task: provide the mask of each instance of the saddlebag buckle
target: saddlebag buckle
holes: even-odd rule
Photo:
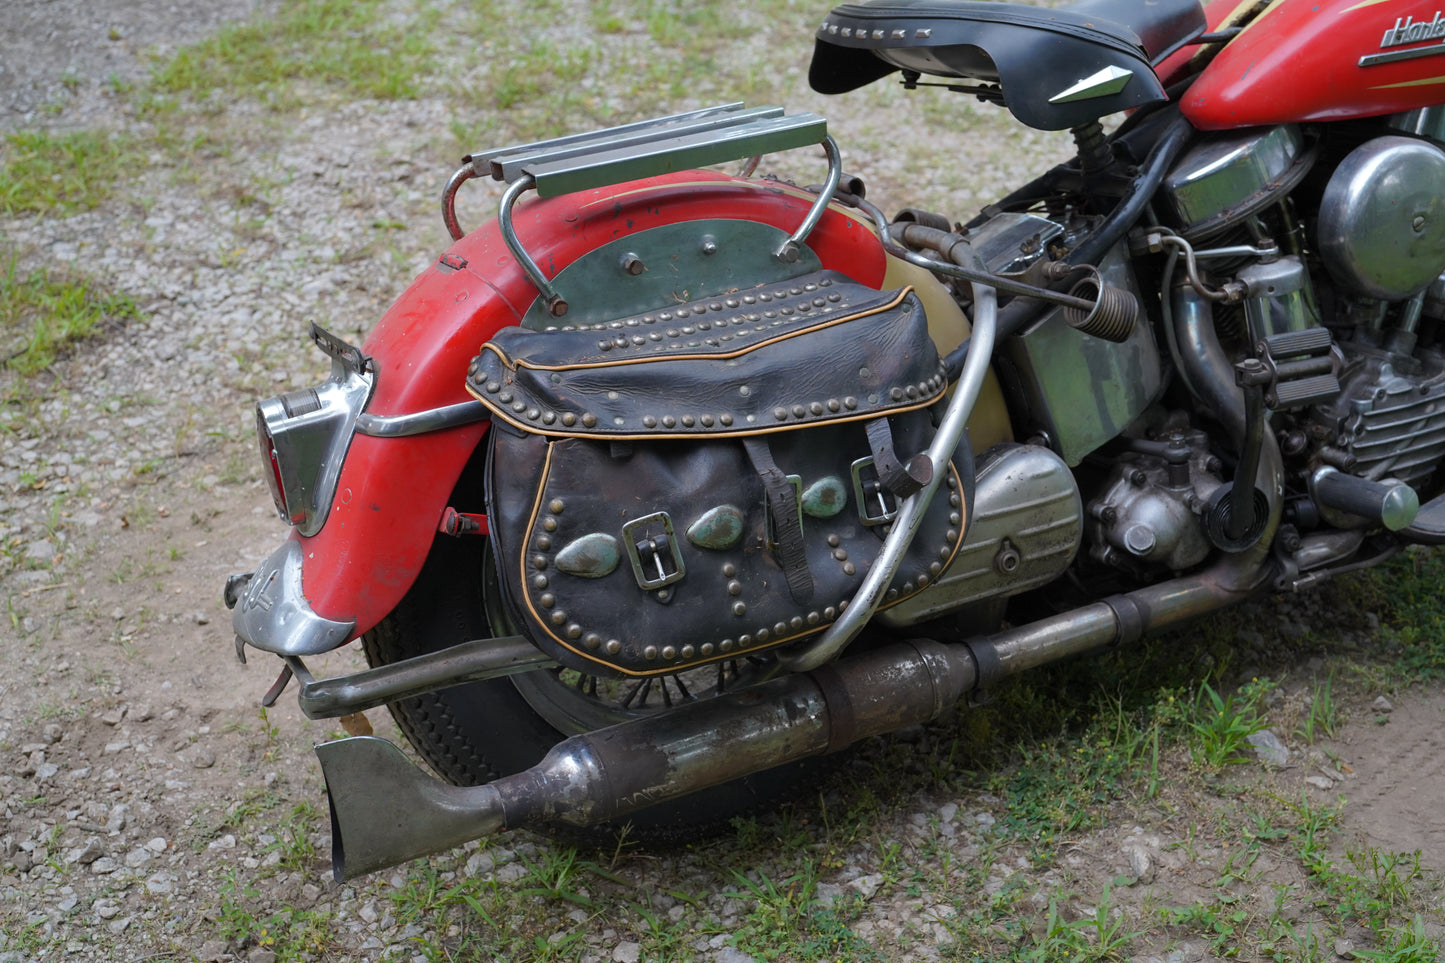
[[[647,592],[662,589],[683,579],[685,575],[685,564],[677,545],[673,523],[667,512],[658,512],[630,521],[622,526],[623,540],[638,586]],[[655,533],[659,524],[662,529],[662,533]]]

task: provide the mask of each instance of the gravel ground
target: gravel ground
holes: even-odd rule
[[[357,340],[415,272],[446,245],[435,201],[453,162],[435,146],[451,118],[443,97],[401,102],[326,101],[251,142],[232,136],[225,153],[152,157],[144,176],[97,210],[65,216],[0,216],[0,239],[25,265],[72,264],[135,299],[143,318],[86,345],[36,382],[37,401],[0,407],[0,577],[7,619],[0,623],[0,752],[11,765],[0,768],[0,963],[56,959],[275,960],[275,951],[247,923],[276,912],[316,914],[327,926],[316,960],[424,959],[455,934],[428,919],[401,919],[397,895],[413,884],[402,871],[337,887],[320,855],[330,845],[318,772],[308,747],[332,729],[303,719],[288,699],[267,715],[256,708],[274,667],[235,665],[218,589],[227,574],[252,568],[282,537],[254,462],[250,400],[320,379],[324,358],[302,346],[305,322],[313,318]],[[823,904],[863,905],[850,928],[889,959],[937,960],[958,935],[948,886],[996,895],[1023,888],[1041,917],[1059,891],[1096,896],[1112,878],[1136,883],[1115,902],[1154,934],[1138,944],[1138,960],[1205,960],[1207,941],[1159,928],[1149,907],[1193,898],[1217,879],[1226,854],[1165,805],[1145,805],[1077,838],[1059,862],[1038,867],[1024,847],[999,846],[993,828],[1006,814],[999,798],[980,791],[928,789],[879,810],[870,835],[832,853],[815,895]],[[145,125],[121,109],[112,79],[143,80],[150,52],[175,48],[269,5],[205,0],[183,4],[15,0],[0,8],[0,125],[26,130]],[[1251,766],[1251,778],[1282,794],[1350,792],[1365,801],[1352,831],[1445,867],[1445,843],[1432,818],[1431,793],[1445,788],[1435,724],[1442,697],[1430,691],[1403,703],[1390,728],[1365,723],[1342,734],[1332,757],[1291,742],[1295,760],[1281,773]],[[674,924],[695,916],[710,922],[675,955],[722,963],[754,959],[729,940],[753,908],[726,871],[751,872],[727,839],[690,854],[641,854],[612,867],[617,887],[647,893],[652,912]],[[487,875],[501,887],[516,885],[553,851],[545,840],[521,834],[433,861],[443,883]],[[544,938],[580,960],[637,960],[644,949],[637,930],[562,904]],[[918,779],[948,733],[928,728],[869,745],[849,766],[861,786],[892,765],[900,780]],[[946,157],[971,149],[979,199],[1015,174],[1013,159],[1057,144],[1031,136],[985,144],[958,136],[933,145]],[[1260,613],[1261,632],[1242,640],[1247,658],[1335,620],[1319,598]],[[865,154],[853,167],[878,182],[885,205],[901,188],[905,154]],[[876,145],[887,117],[841,117],[841,141]],[[887,851],[931,868],[947,886],[902,886]],[[240,104],[220,120],[232,133],[269,120]],[[1258,887],[1299,885],[1284,860]],[[329,674],[357,664],[350,651],[320,661]],[[969,877],[968,865],[987,852],[987,872]],[[1409,805],[1395,803],[1402,779],[1409,782]],[[829,805],[849,802],[835,787]]]
[[[185,3],[135,2],[87,2],[83,0],[9,0],[1,13],[4,29],[0,36],[0,127],[29,126],[51,114],[46,105],[65,104],[65,124],[76,126],[93,123],[104,115],[104,101],[98,94],[116,84],[134,83],[147,76],[150,59],[212,34],[223,23],[241,20],[276,5],[258,0],[189,0]]]

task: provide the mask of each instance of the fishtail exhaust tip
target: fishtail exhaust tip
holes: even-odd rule
[[[330,818],[332,846],[331,862],[333,880],[339,884],[345,881],[345,857],[342,833],[333,798],[328,784],[327,790],[328,806]]]
[[[394,744],[372,735],[325,742],[314,746],[325,780],[332,827],[332,877],[339,883],[446,849],[493,832],[502,824],[501,803],[495,789],[488,786],[468,788],[447,785],[421,771]]]

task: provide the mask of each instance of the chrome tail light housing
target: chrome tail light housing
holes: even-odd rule
[[[333,361],[329,378],[319,386],[291,391],[259,402],[256,408],[257,433],[266,476],[279,516],[305,536],[315,535],[325,523],[336,489],[341,469],[359,418],[369,399],[375,381],[372,366],[361,350],[312,323],[309,330],[310,337]]]

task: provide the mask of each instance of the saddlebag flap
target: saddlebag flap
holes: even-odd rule
[[[494,414],[488,461],[489,522],[499,579],[519,629],[559,662],[590,674],[649,676],[746,656],[818,632],[835,619],[862,583],[901,501],[932,479],[925,451],[935,432],[931,408],[948,386],[919,301],[910,289],[882,293],[826,271],[611,322],[547,330],[505,328],[484,346],[469,370],[468,387]],[[954,555],[963,539],[972,468],[966,442],[955,456],[883,604],[893,604],[923,589]]]

